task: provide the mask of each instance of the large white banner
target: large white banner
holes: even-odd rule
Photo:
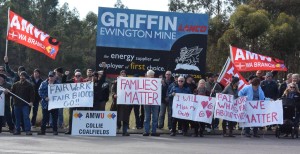
[[[189,120],[203,122],[211,124],[213,116],[213,114],[215,103],[215,98],[210,97],[206,96],[188,94],[184,94],[176,93],[173,100],[172,111],[172,117]]]
[[[93,82],[85,82],[81,83],[77,83],[59,84],[53,84],[48,86],[48,96],[49,100],[48,109],[49,110],[56,108],[60,108],[81,107],[93,107]]]
[[[216,118],[220,118],[224,120],[232,121],[237,122],[244,122],[246,121],[245,117],[246,113],[246,106],[245,108],[246,102],[246,97],[239,97],[236,99],[235,100],[233,95],[218,93],[217,92],[216,99],[216,104],[214,112],[214,117]]]
[[[161,105],[161,79],[157,78],[146,78],[126,77],[119,77],[117,80],[117,104],[136,105],[136,104],[141,105]]]
[[[5,106],[5,95],[3,91],[0,91],[1,95],[0,96],[0,116],[4,116]]]
[[[117,112],[113,111],[89,111],[75,110],[73,111],[72,130],[72,135],[93,136],[116,136],[116,134]]]
[[[271,101],[269,100],[260,100],[258,101],[247,101],[246,104],[246,122],[239,123],[239,126],[242,127],[263,127],[268,125],[279,124],[283,124],[283,113],[282,100]]]

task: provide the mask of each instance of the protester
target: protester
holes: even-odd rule
[[[273,77],[273,74],[271,72],[267,72],[265,76],[265,80],[263,80],[260,84],[261,87],[265,95],[265,97],[270,98],[274,100],[276,100],[278,97],[279,93],[278,89],[278,85],[277,85],[276,81],[274,81],[272,77]]]
[[[167,91],[167,96],[169,100],[169,106],[170,112],[168,114],[169,117],[171,117],[171,128],[172,128],[172,123],[173,119],[172,114],[172,101],[174,100],[170,100],[169,93],[173,87],[177,86],[178,84],[178,79],[180,75],[179,74],[175,74],[174,77],[174,79],[173,83],[170,84]],[[182,126],[181,121],[178,121],[178,133],[181,134],[182,134]],[[172,129],[169,129],[170,131],[171,133],[172,131]]]
[[[40,96],[42,99],[41,106],[42,104],[42,115],[43,115],[42,119],[41,130],[38,134],[39,135],[45,135],[46,133],[46,125],[49,120],[50,112],[52,117],[53,135],[58,135],[58,129],[57,125],[58,115],[58,109],[54,109],[48,110],[48,105],[49,101],[48,94],[48,86],[50,86],[54,84],[58,84],[58,83],[55,78],[55,73],[52,71],[51,70],[48,74],[48,79],[47,79],[41,83],[41,85],[38,90],[38,92]]]
[[[77,69],[74,71],[75,75],[71,80],[66,81],[66,83],[77,83],[84,82],[84,80],[81,73],[79,69]],[[83,108],[69,108],[69,126],[68,131],[65,132],[65,134],[70,135],[72,131],[72,124],[73,114],[73,110],[81,109],[85,109]],[[64,74],[68,76],[69,74],[69,72],[67,72]]]
[[[285,106],[284,107],[284,119],[293,119],[293,118],[295,115],[295,108],[296,106],[296,111],[299,112],[300,96],[300,92],[298,86],[297,87],[296,83],[290,83],[287,88],[284,92],[282,96],[284,98],[286,98],[285,101],[292,101],[293,104]],[[298,117],[295,117],[297,121],[299,120]]]
[[[117,128],[119,129],[121,128],[121,124],[123,125],[122,130],[122,136],[130,136],[130,135],[127,130],[128,130],[129,124],[129,118],[130,114],[129,105],[127,105],[117,104],[117,83],[116,79],[113,83],[112,88],[112,93],[113,103],[112,101],[111,111],[117,111]],[[122,70],[119,77],[126,77],[127,75],[125,70]]]
[[[238,98],[238,92],[239,78],[233,76],[230,84],[226,86],[224,90],[221,92],[224,94],[229,94],[234,96],[234,99]],[[226,120],[223,119],[222,126],[223,132],[223,136],[225,137],[229,136],[227,137],[236,137],[233,134],[233,127],[235,126],[235,122]],[[228,125],[229,133],[227,136],[226,128],[228,122]]]
[[[144,107],[141,105],[130,105],[129,108],[129,112],[130,114],[133,109],[135,118],[136,129],[140,129],[142,128],[141,124],[142,126],[141,122],[142,124],[144,119],[140,119],[140,115],[139,117],[140,111],[139,112],[140,108],[140,107]],[[134,77],[139,77],[139,74],[134,74]]]
[[[12,93],[16,94],[17,96],[30,103],[28,104],[18,98],[14,96],[14,112],[16,121],[15,124],[16,129],[14,133],[14,135],[20,135],[21,133],[20,131],[21,115],[23,115],[24,124],[26,133],[26,135],[32,135],[31,131],[31,127],[29,115],[29,108],[33,105],[34,99],[34,88],[31,83],[29,83],[26,79],[27,74],[25,71],[21,71],[19,76],[20,80],[13,84],[12,89]]]
[[[109,99],[109,85],[106,81],[106,68],[107,70],[106,63],[104,62],[102,62],[103,71],[102,74],[99,79],[98,72],[91,73],[93,78],[92,80],[94,84],[94,97],[93,110],[104,111],[105,111],[105,107],[106,103]]]
[[[261,87],[260,86],[260,80],[258,77],[253,79],[251,84],[243,87],[244,88],[240,90],[238,94],[238,96],[247,96],[247,101],[253,101],[260,100],[264,100],[265,98],[264,92],[263,92]],[[258,134],[258,127],[253,127],[253,136],[256,137],[261,137]],[[247,137],[251,137],[250,131],[250,127],[246,127],[245,130],[245,136]]]
[[[143,136],[149,136],[150,134],[150,121],[152,121],[152,127],[151,136],[159,136],[161,135],[157,133],[156,130],[158,122],[159,106],[157,105],[145,105],[144,108],[145,115],[144,124],[144,131]],[[155,72],[152,70],[148,70],[147,73],[146,72],[148,78],[154,78]]]
[[[282,96],[288,85],[288,84],[292,83],[292,75],[294,74],[290,73],[287,75],[287,80],[285,81],[281,84],[280,83],[279,90],[279,97]]]
[[[194,122],[194,135],[192,136],[197,137],[199,135],[200,137],[204,137],[204,134],[203,133],[205,129],[205,123],[203,122]],[[205,81],[206,80],[202,79],[200,81],[199,79],[198,85],[196,90],[197,94],[196,92],[197,95],[208,96],[210,95],[210,93],[205,86]],[[200,131],[199,128],[199,124],[200,126]]]
[[[83,80],[87,82],[88,81],[92,82],[93,78],[93,70],[91,69],[87,69],[86,74],[87,76],[88,77]]]
[[[171,118],[172,118],[170,114],[169,115],[170,111],[169,101],[168,92],[168,88],[170,84],[174,82],[174,80],[172,78],[172,72],[170,71],[166,71],[165,76],[166,77],[162,79],[162,92],[161,94],[162,100],[160,108],[159,120],[158,127],[160,129],[161,129],[165,126],[164,125],[166,111],[169,113],[167,114],[168,120],[168,129],[171,130],[172,126],[171,122]]]
[[[11,84],[7,83],[6,80],[7,76],[1,73],[0,72],[0,87],[1,85],[0,92],[0,96],[4,91],[5,96],[4,105],[4,117],[5,119],[1,116],[0,119],[0,134],[2,131],[2,126],[3,122],[2,120],[5,120],[8,126],[9,128],[9,132],[12,133],[13,133],[14,129],[14,125],[12,121],[10,105],[10,96],[8,92],[8,89],[11,89]],[[2,73],[1,69],[3,69],[4,68],[0,68],[0,70]]]
[[[300,88],[300,75],[298,74],[293,74],[292,77],[292,82],[297,84],[298,88]]]
[[[171,102],[173,101],[174,96],[178,93],[190,94],[192,93],[189,87],[184,86],[185,78],[181,76],[178,79],[178,85],[174,86],[169,92],[168,95]],[[184,136],[188,136],[188,131],[187,133],[188,125],[188,120],[185,120],[177,118],[173,118],[172,121],[172,131],[170,135],[171,136],[176,136],[176,126],[178,121],[181,121],[182,126],[183,130],[183,134]]]
[[[35,127],[37,114],[39,106],[39,103],[41,99],[38,92],[40,86],[43,81],[40,76],[40,72],[41,73],[39,69],[35,69],[32,76],[31,77],[31,82],[33,83],[35,90],[34,95],[35,93],[35,98],[34,100],[32,113],[31,124],[32,127]]]

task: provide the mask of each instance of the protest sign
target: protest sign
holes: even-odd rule
[[[263,127],[268,125],[279,124],[283,124],[283,115],[282,100],[271,101],[269,100],[259,100],[257,101],[247,101],[246,104],[246,122],[239,123],[239,126],[242,127]]]
[[[4,116],[5,106],[5,95],[3,91],[1,91],[0,98],[0,116]]]
[[[147,78],[123,77],[119,77],[117,80],[117,104],[136,105],[161,105],[161,79],[157,78]]]
[[[187,94],[183,94],[177,93],[174,97],[173,101],[172,110],[172,117],[189,120],[203,122],[211,124],[213,115],[213,111],[215,104],[215,98],[210,97],[206,96]]]
[[[49,110],[56,108],[60,108],[81,107],[93,107],[93,82],[85,82],[81,83],[77,83],[59,84],[53,84],[48,86],[48,96],[49,100],[48,109]]]
[[[72,131],[72,135],[93,136],[116,136],[116,130],[117,112],[113,111],[85,111],[77,110],[73,112]]]
[[[246,97],[240,97],[236,99],[235,100],[233,95],[217,93],[216,98],[216,104],[214,112],[214,117],[216,118],[220,118],[224,120],[239,122],[245,122],[245,116],[246,106],[245,108],[246,101]]]

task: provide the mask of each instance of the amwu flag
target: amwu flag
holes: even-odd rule
[[[242,49],[236,47],[230,46],[230,51],[231,59],[234,64],[238,70],[238,71],[243,72],[249,71],[266,70],[272,70],[283,71],[287,71],[287,69],[283,61],[278,59],[258,54]]]
[[[239,78],[240,79],[238,87],[238,90],[240,90],[246,85],[248,85],[248,83],[239,72],[235,66],[231,61],[229,57],[226,62],[220,75],[219,74],[218,82],[224,86],[226,87],[231,82],[232,76],[235,76]]]
[[[59,49],[59,45],[60,43],[55,39],[51,37],[47,34],[41,31],[29,22],[20,16],[15,13],[11,11],[9,11],[9,23],[7,28],[9,29],[7,35],[7,39],[18,43],[38,51],[43,53],[49,57],[53,59],[55,59]]]

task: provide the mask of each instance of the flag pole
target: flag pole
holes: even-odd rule
[[[9,93],[16,97],[30,106],[31,106],[31,104],[25,100],[15,94],[8,90]],[[5,90],[7,89],[3,87],[1,86],[0,86],[0,90]],[[33,107],[33,106],[32,105],[32,107]]]
[[[7,27],[7,33],[6,38],[8,35],[8,33],[10,24],[10,20],[9,16],[10,12],[10,6],[8,9],[8,14]],[[8,43],[8,39],[6,39],[6,45],[5,56],[7,56]]]

